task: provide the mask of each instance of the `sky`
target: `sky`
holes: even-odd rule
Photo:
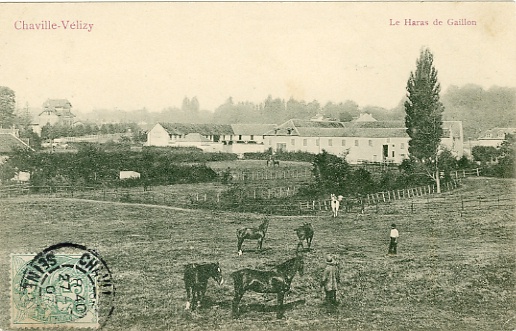
[[[361,107],[370,105],[389,109],[395,107],[404,96],[406,83],[422,48],[427,47],[432,51],[443,93],[450,85],[476,84],[486,88],[494,86],[516,87],[516,6],[513,2],[413,3],[301,2],[291,3],[237,2],[109,3],[21,3],[0,4],[0,86],[8,86],[16,92],[18,106],[40,107],[46,99],[69,99],[75,112],[86,112],[96,109],[112,109],[160,111],[167,107],[180,107],[185,97],[197,97],[202,109],[213,110],[231,97],[236,101],[261,102],[268,96],[309,101],[316,99],[321,103],[354,100]],[[35,24],[44,21],[59,24],[61,28],[50,30],[19,29],[22,23]],[[63,29],[63,21],[79,21],[83,24],[93,24],[92,29]],[[448,19],[474,21],[476,25],[447,25]],[[404,25],[407,19],[414,21],[427,21],[428,25]],[[433,25],[434,20],[442,21],[442,25]]]

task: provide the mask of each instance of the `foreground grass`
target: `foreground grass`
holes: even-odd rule
[[[255,242],[244,242],[244,256],[237,258],[235,231],[238,227],[257,224],[263,219],[261,215],[182,210],[158,207],[53,199],[27,200],[0,200],[1,229],[0,234],[0,293],[0,329],[9,329],[9,253],[37,252],[59,242],[75,242],[98,250],[112,270],[117,288],[115,312],[105,330],[116,330],[330,330],[516,330],[516,300],[515,221],[513,209],[498,210],[490,209],[483,213],[469,214],[463,217],[445,212],[434,211],[405,215],[389,214],[343,215],[335,220],[328,215],[308,217],[272,217],[263,252],[255,252]],[[294,255],[296,240],[293,228],[306,221],[312,222],[316,232],[312,250],[306,253],[304,277],[296,276],[286,300],[288,307],[285,320],[276,320],[272,311],[276,301],[274,295],[246,294],[242,302],[244,312],[239,320],[231,320],[230,309],[233,290],[229,273],[244,267],[267,268]],[[227,281],[221,288],[211,281],[208,291],[208,307],[195,314],[184,313],[185,295],[182,280],[183,265],[191,261],[219,261]],[[343,282],[339,294],[340,306],[334,311],[328,311],[321,305],[323,294],[318,285],[327,252],[339,255]],[[497,191],[501,194],[513,194],[514,182],[497,180],[467,182],[465,190],[472,194]],[[386,257],[389,228],[394,221],[400,230],[399,256]]]

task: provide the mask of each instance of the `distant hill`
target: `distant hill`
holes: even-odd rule
[[[444,120],[459,120],[463,121],[464,135],[465,139],[472,138],[476,138],[486,130],[495,127],[516,127],[516,88],[511,88],[494,86],[487,90],[475,85],[468,85],[461,87],[453,86],[449,87],[441,97],[441,101],[445,107]]]

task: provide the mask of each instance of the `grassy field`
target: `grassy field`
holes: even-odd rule
[[[516,240],[514,208],[492,209],[459,217],[443,205],[443,211],[419,212],[411,215],[371,213],[358,217],[354,214],[345,214],[334,220],[329,213],[307,217],[272,217],[263,251],[254,251],[256,242],[244,242],[244,256],[237,257],[235,230],[241,226],[258,225],[262,219],[261,215],[175,209],[167,207],[66,199],[38,199],[19,198],[0,201],[1,226],[0,239],[0,329],[9,331],[9,254],[36,252],[59,242],[74,242],[97,250],[104,258],[112,271],[117,290],[115,311],[104,330],[424,330],[516,330],[516,273],[515,250]],[[312,249],[305,257],[305,274],[294,278],[291,291],[286,297],[287,308],[285,320],[276,320],[273,310],[276,303],[275,296],[249,293],[242,300],[243,313],[238,321],[231,318],[232,283],[229,274],[233,271],[246,267],[265,269],[294,256],[296,244],[294,228],[307,220],[316,228]],[[185,295],[182,279],[183,264],[195,261],[219,261],[227,282],[221,287],[210,281],[207,296],[207,307],[194,314],[184,312]],[[322,304],[323,293],[318,285],[326,253],[335,253],[339,258],[343,282],[338,295],[341,305],[334,311],[328,311]],[[471,194],[493,193],[514,196],[514,181],[479,178],[464,181],[464,192]],[[397,223],[400,234],[397,257],[386,257],[389,227],[392,222]],[[439,199],[445,205],[448,200]]]

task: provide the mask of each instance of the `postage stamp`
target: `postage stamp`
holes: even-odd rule
[[[11,254],[11,327],[51,327],[62,326],[78,328],[100,328],[106,323],[114,308],[114,286],[109,269],[98,253],[83,246],[70,243],[65,243],[52,246],[37,254]]]

